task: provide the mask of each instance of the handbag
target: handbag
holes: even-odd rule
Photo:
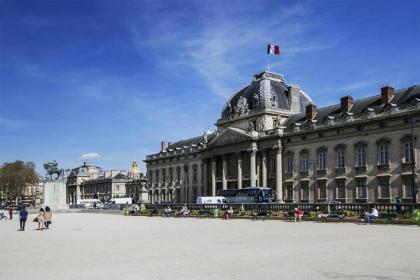
[[[38,217],[35,217],[33,220],[33,222],[38,222]]]

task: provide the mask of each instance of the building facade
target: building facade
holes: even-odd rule
[[[256,75],[251,83],[230,98],[224,107],[220,119],[216,121],[217,130],[213,133],[174,143],[162,143],[160,152],[146,157],[150,198],[153,203],[166,202],[193,202],[198,195],[216,195],[219,189],[240,188],[251,186],[267,186],[275,190],[276,201],[295,202],[318,202],[325,201],[358,202],[395,202],[397,198],[408,202],[418,197],[416,185],[418,169],[415,164],[420,144],[417,139],[420,129],[415,120],[420,114],[420,85],[395,91],[390,85],[378,90],[378,95],[356,100],[349,96],[342,97],[339,104],[318,109],[312,99],[297,86],[288,84],[280,74],[264,72]]]
[[[76,203],[81,199],[98,199],[105,200],[122,197],[129,197],[138,198],[140,190],[144,187],[146,180],[137,165],[137,161],[133,161],[129,171],[118,171],[116,170],[104,171],[99,167],[84,163],[82,166],[72,169],[67,179],[67,203]]]

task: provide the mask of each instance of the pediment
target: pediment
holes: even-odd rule
[[[227,129],[213,139],[208,145],[210,147],[226,145],[241,142],[252,140],[252,136],[248,134],[243,130],[236,128],[227,128]]]

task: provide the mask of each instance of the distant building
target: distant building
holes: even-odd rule
[[[147,182],[137,165],[137,161],[133,161],[130,170],[127,172],[114,170],[104,171],[99,167],[86,164],[71,170],[70,174],[67,179],[67,191],[68,203],[77,203],[78,200],[83,199],[97,199],[106,200],[121,197],[132,197],[136,200],[138,200],[141,189],[145,189],[145,182]]]
[[[148,196],[147,193],[147,179],[146,179],[138,166],[136,161],[133,161],[130,169],[127,174],[128,176],[131,180],[126,183],[126,195],[129,197],[133,198],[133,201],[136,202],[146,203],[149,202]]]
[[[84,192],[81,188],[82,183],[85,181],[98,178],[103,172],[101,168],[96,166],[90,165],[85,162],[82,166],[75,168],[71,170],[67,178],[67,184],[66,182],[67,191],[66,189],[67,195],[67,203],[75,203],[79,200],[84,196]]]
[[[394,91],[391,86],[384,86],[377,95],[355,100],[350,96],[343,96],[338,104],[318,109],[309,96],[297,86],[288,84],[282,75],[266,71],[256,75],[251,83],[228,99],[222,111],[221,118],[216,122],[217,132],[173,143],[162,142],[160,152],[146,156],[149,196],[153,203],[168,202],[193,202],[198,195],[216,195],[218,190],[258,186],[268,186],[274,190],[277,201],[296,202],[320,202],[327,201],[356,202],[395,202],[397,198],[407,202],[418,199],[417,184],[418,167],[415,163],[419,153],[420,143],[417,139],[420,128],[414,121],[420,116],[420,85]]]

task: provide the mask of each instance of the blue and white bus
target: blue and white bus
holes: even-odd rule
[[[226,198],[230,203],[272,203],[272,192],[271,188],[263,187],[247,187],[249,188],[236,189],[232,189],[220,190],[217,192],[217,196],[222,196]]]

